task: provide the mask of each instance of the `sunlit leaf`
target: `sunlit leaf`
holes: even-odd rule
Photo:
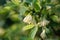
[[[60,20],[58,16],[57,15],[53,15],[52,17],[51,15],[51,19],[55,22],[59,23],[60,21],[58,20]]]
[[[12,14],[11,16],[10,14],[10,19],[13,21],[19,21],[19,19],[18,14]]]
[[[33,28],[35,26],[33,24],[29,24],[31,25],[24,26],[22,30],[25,31]]]
[[[19,5],[20,0],[11,0],[14,4]]]

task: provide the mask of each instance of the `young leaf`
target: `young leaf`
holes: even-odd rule
[[[28,25],[22,28],[24,29],[21,30],[25,31],[30,29],[34,27],[34,26],[35,25],[32,24]]]

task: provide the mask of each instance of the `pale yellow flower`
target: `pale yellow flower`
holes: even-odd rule
[[[42,20],[42,21],[38,23],[40,26],[45,26],[49,24],[49,21],[45,19]]]
[[[23,22],[28,23],[28,24],[35,23],[35,21],[31,15],[29,13],[23,20]]]

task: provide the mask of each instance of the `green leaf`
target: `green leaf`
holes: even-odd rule
[[[16,31],[17,27],[18,28],[17,24],[13,24],[10,29],[13,31]]]
[[[40,8],[38,4],[36,3],[35,2],[34,7],[35,11],[38,12],[40,11]]]
[[[50,32],[51,31],[47,28],[45,28],[46,32],[46,34],[49,34]]]
[[[31,30],[30,34],[29,35],[30,38],[34,39],[35,36],[38,30],[38,27],[37,26],[32,29]]]
[[[20,5],[20,11],[19,9],[20,15],[19,14],[20,20],[22,20],[24,15],[28,8],[23,5]]]
[[[37,1],[38,0],[33,0],[33,3],[36,3]]]
[[[58,16],[54,15],[52,17],[51,15],[51,19],[55,22],[58,22],[59,20]]]
[[[53,20],[57,20],[58,16],[54,15],[52,17]]]
[[[34,25],[33,24],[29,24],[31,25],[24,26],[22,30],[25,31],[30,29],[34,27]]]
[[[23,15],[27,10],[27,8],[26,7],[21,5],[20,8],[20,15]]]
[[[15,22],[20,21],[18,15],[19,14],[13,14],[11,11],[12,15],[10,15],[10,19]]]
[[[40,1],[38,0],[34,0],[32,4],[34,5],[32,5],[36,12],[39,12],[40,10]]]
[[[33,0],[24,0],[24,2],[29,3],[33,2],[31,1]]]
[[[11,0],[14,4],[19,5],[20,0]]]

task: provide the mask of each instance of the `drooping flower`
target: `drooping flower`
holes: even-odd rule
[[[38,23],[40,26],[45,26],[49,24],[49,21],[45,19],[44,19]]]
[[[35,23],[35,21],[31,15],[29,13],[23,20],[23,22],[30,24],[33,23],[31,24]]]

